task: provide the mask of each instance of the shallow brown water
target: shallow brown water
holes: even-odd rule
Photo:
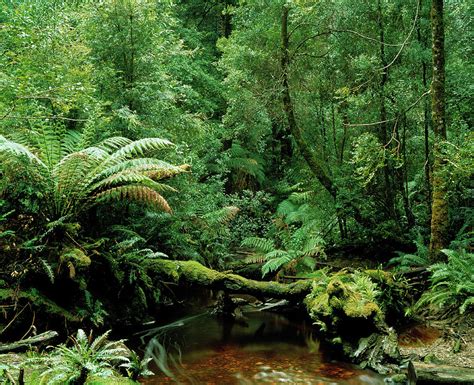
[[[141,382],[150,385],[167,383],[223,385],[228,384],[275,384],[356,385],[365,384],[380,385],[384,384],[382,377],[370,371],[360,369],[352,365],[332,360],[329,354],[312,335],[310,326],[301,322],[291,322],[284,317],[272,313],[253,312],[245,314],[246,318],[245,322],[235,323],[224,322],[207,315],[176,323],[176,327],[168,328],[165,333],[158,329],[160,344],[152,341],[149,347],[156,359],[156,363],[150,368],[157,374]],[[159,367],[165,370],[166,375]]]
[[[400,346],[413,347],[428,345],[432,344],[435,341],[441,336],[441,332],[436,328],[424,325],[415,325],[408,328],[401,333],[399,337],[399,342]]]

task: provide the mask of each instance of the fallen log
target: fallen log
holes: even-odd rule
[[[449,385],[474,384],[474,369],[470,368],[450,366],[449,365],[433,364],[414,362],[414,365],[417,377],[417,385],[430,384],[444,384]]]
[[[331,274],[321,271],[310,279],[298,281],[286,284],[272,281],[259,281],[250,279],[228,272],[221,272],[210,269],[195,261],[179,261],[159,259],[150,259],[145,262],[147,273],[158,286],[162,282],[169,282],[182,286],[204,287],[223,291],[228,294],[232,293],[249,294],[258,298],[267,297],[290,300],[302,303],[311,319],[321,328],[327,339],[335,344],[357,363],[374,369],[381,373],[388,373],[390,369],[384,363],[396,363],[399,358],[396,332],[385,323],[384,314],[375,297],[370,296],[371,290],[379,290],[390,296],[393,288],[397,285],[391,274],[380,270],[368,270],[361,272],[350,272],[346,270]],[[234,310],[235,306],[222,306],[225,308]],[[354,325],[358,325],[355,331]]]
[[[150,273],[163,281],[170,281],[177,284],[184,284],[207,287],[212,289],[223,290],[229,293],[249,294],[259,297],[265,296],[269,297],[296,300],[302,300],[311,291],[312,285],[312,280],[302,280],[288,284],[284,284],[272,281],[259,281],[245,278],[237,274],[220,272],[210,269],[195,261],[174,261],[161,259],[159,260],[150,260],[147,265],[147,269]]]
[[[0,352],[9,352],[28,347],[36,344],[45,342],[54,338],[59,334],[55,331],[47,331],[38,335],[10,343],[4,344],[0,344]]]

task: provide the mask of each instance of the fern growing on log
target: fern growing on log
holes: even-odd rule
[[[242,246],[253,250],[253,254],[246,258],[246,262],[253,263],[263,263],[262,271],[264,275],[284,268],[291,273],[295,274],[302,273],[307,273],[315,269],[315,258],[325,258],[324,248],[325,244],[322,234],[325,229],[321,220],[315,216],[312,204],[315,196],[315,192],[309,191],[292,192],[289,197],[280,203],[277,210],[278,217],[274,221],[276,233],[275,240],[255,237],[246,238],[242,241]]]

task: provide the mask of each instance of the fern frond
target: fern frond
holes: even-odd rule
[[[62,152],[63,154],[67,154],[75,152],[81,139],[82,135],[80,131],[78,130],[67,130],[64,134],[61,141]]]
[[[307,203],[314,199],[315,195],[315,191],[304,191],[302,192],[294,192],[290,194],[289,199],[290,200],[296,204],[300,204]]]
[[[205,214],[202,218],[207,222],[211,224],[225,224],[231,221],[237,215],[240,210],[237,206],[228,206],[215,211]]]
[[[174,144],[165,139],[157,138],[146,138],[144,139],[136,140],[122,147],[110,155],[105,164],[116,164],[121,161],[132,158],[135,156],[144,156],[148,152],[162,149],[171,147]]]
[[[242,241],[241,246],[255,249],[264,253],[266,253],[270,252],[275,249],[273,241],[268,239],[256,237],[249,237],[247,238],[246,238]]]
[[[133,141],[127,138],[123,137],[112,137],[104,140],[97,144],[97,147],[110,154],[110,153],[115,151],[133,142]]]
[[[289,199],[283,201],[278,205],[277,209],[277,213],[285,217],[291,213],[297,210],[297,205],[290,200],[287,200]]]
[[[114,187],[99,193],[94,197],[98,200],[134,200],[148,204],[151,206],[159,208],[169,213],[172,212],[171,208],[166,200],[157,192],[149,187],[143,186],[126,185],[124,186]]]
[[[39,260],[51,283],[53,284],[55,279],[54,273],[52,268],[51,267],[47,262],[47,261],[42,258],[39,258]]]
[[[48,169],[45,163],[29,149],[25,146],[21,144],[11,141],[0,135],[0,154],[9,154],[13,155],[17,157],[25,157],[30,161],[40,166],[45,169]]]
[[[285,251],[281,250],[274,250],[271,252],[266,254],[266,258],[267,262],[262,266],[262,272],[264,276],[268,273],[279,270],[283,266],[292,260],[292,255]]]
[[[177,166],[172,165],[164,161],[152,158],[136,158],[138,159],[125,160],[114,165],[103,168],[93,175],[92,174],[93,180],[90,182],[96,181],[117,173],[127,170],[143,173],[150,171],[163,172],[163,177],[170,176],[183,172],[183,169]]]
[[[100,347],[105,344],[111,332],[111,330],[109,330],[107,331],[101,335],[95,338],[93,342],[92,342],[90,346],[91,350],[95,351],[96,350]]]

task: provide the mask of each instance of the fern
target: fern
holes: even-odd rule
[[[457,308],[461,314],[471,308],[474,303],[474,254],[463,251],[458,251],[446,249],[441,251],[448,257],[447,263],[438,263],[433,265],[428,269],[433,273],[430,279],[431,283],[430,290],[423,294],[414,308],[420,309],[424,306],[430,304],[442,309],[448,307]]]
[[[172,212],[171,208],[165,199],[158,193],[151,188],[137,185],[135,186],[130,186],[126,185],[126,186],[115,187],[97,194],[94,198],[99,201],[120,200],[132,200],[149,204],[150,206],[162,209],[167,212]]]
[[[213,225],[219,225],[226,224],[232,220],[237,215],[240,210],[237,206],[228,206],[215,211],[206,214],[202,217],[208,224]]]
[[[6,172],[10,172],[13,178],[17,175],[17,166],[26,167],[32,174],[31,183],[41,190],[43,198],[42,206],[47,216],[53,219],[69,215],[76,215],[100,201],[114,199],[129,199],[141,202],[170,213],[171,209],[161,192],[174,192],[174,189],[158,180],[171,177],[187,170],[187,166],[178,167],[154,158],[146,157],[147,154],[172,146],[168,140],[157,138],[147,138],[135,141],[120,137],[109,138],[94,146],[75,151],[76,147],[83,142],[79,133],[61,128],[45,127],[33,137],[32,148],[0,136],[0,158],[4,163]]]
[[[264,253],[268,253],[274,250],[274,242],[268,239],[255,237],[250,237],[243,240],[241,245],[244,247],[248,247]]]
[[[48,277],[51,283],[53,284],[55,279],[54,273],[52,268],[48,263],[47,261],[42,258],[39,258],[39,261],[44,271]]]
[[[294,257],[294,256],[287,252],[283,250],[274,250],[268,253],[267,253],[265,258],[267,261],[262,267],[262,272],[264,276],[267,274],[278,270],[286,264],[290,262]]]
[[[423,237],[418,232],[415,244],[418,251],[414,254],[409,254],[398,252],[398,257],[393,258],[389,260],[389,265],[396,265],[400,271],[405,271],[412,267],[427,266],[430,264],[428,247],[424,243]]]
[[[114,341],[108,341],[110,330],[92,341],[90,335],[89,338],[82,329],[79,329],[75,337],[69,337],[72,342],[72,346],[60,345],[55,348],[51,353],[43,357],[30,359],[30,363],[47,365],[48,369],[42,372],[41,376],[47,384],[55,384],[72,383],[80,379],[83,373],[101,377],[111,377],[115,375],[120,364],[130,362],[129,356],[130,352],[123,344],[124,340]],[[85,377],[81,380],[85,381]]]

